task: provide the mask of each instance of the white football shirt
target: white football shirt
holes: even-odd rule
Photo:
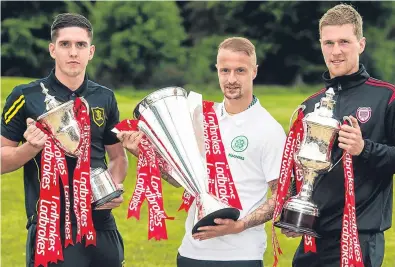
[[[243,112],[231,116],[225,112],[224,103],[218,104],[216,111],[218,118],[221,135],[232,175],[243,209],[240,214],[241,219],[255,210],[267,199],[268,182],[278,178],[286,136],[282,127],[269,113],[266,109],[261,106],[259,101]],[[185,226],[186,232],[179,250],[180,256],[200,260],[228,261],[239,260],[262,260],[267,244],[267,238],[264,226],[259,226],[248,229],[238,234],[224,236],[201,241],[193,239],[191,232],[193,227],[193,221],[196,207],[194,202],[189,211]]]

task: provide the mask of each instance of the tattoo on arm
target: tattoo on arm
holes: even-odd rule
[[[277,180],[275,180],[268,183],[272,194],[270,198],[269,198],[260,206],[253,212],[241,220],[244,222],[244,229],[246,229],[254,227],[262,224],[272,219],[274,211],[275,204],[277,192]]]

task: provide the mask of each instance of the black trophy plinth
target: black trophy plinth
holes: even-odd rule
[[[94,209],[99,207],[111,201],[116,198],[120,197],[124,192],[124,190],[120,189],[117,190],[102,198],[92,203],[91,206]]]
[[[274,223],[276,227],[293,231],[293,232],[305,234],[314,237],[319,238],[320,236],[313,230],[316,222],[317,217],[313,215],[306,214],[298,211],[289,210],[287,209],[283,209],[279,221]]]
[[[196,230],[200,227],[207,226],[213,226],[218,225],[213,221],[218,218],[221,219],[231,219],[235,221],[239,218],[240,214],[239,210],[235,208],[224,208],[211,213],[203,218],[194,226],[192,230],[192,234],[194,234],[201,231]]]

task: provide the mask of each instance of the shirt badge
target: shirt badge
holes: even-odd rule
[[[231,148],[236,152],[242,152],[246,150],[248,146],[248,141],[247,137],[243,136],[238,136],[234,138],[231,143]]]
[[[92,112],[92,116],[93,120],[97,126],[101,127],[104,123],[105,119],[104,118],[104,108],[96,107],[95,108],[91,108]]]
[[[370,107],[359,107],[356,112],[356,116],[359,122],[364,123],[366,123],[371,117],[371,115],[372,111]]]

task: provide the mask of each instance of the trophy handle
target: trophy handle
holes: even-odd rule
[[[349,116],[343,116],[343,121],[347,121],[351,127],[353,127],[352,122]],[[328,170],[328,172],[330,171],[343,159],[344,155],[344,153],[341,158]]]
[[[306,107],[305,105],[299,105],[293,112],[290,118],[289,125],[289,130],[290,130],[292,126],[292,122],[295,115],[301,108],[303,112],[304,111]]]
[[[89,106],[88,102],[86,101],[84,97],[79,98],[81,99],[81,100],[84,104],[86,106],[88,115],[90,115]]]
[[[343,119],[343,121],[347,121],[352,128],[353,126],[352,122],[349,116],[344,116]]]

